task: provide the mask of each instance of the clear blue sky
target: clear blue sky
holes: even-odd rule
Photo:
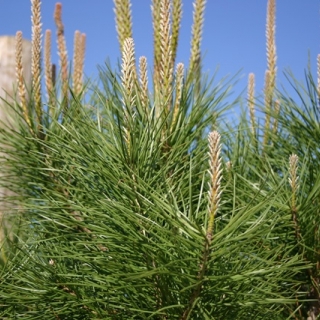
[[[204,65],[204,70],[212,72],[220,65],[219,77],[223,77],[228,74],[233,75],[241,69],[242,80],[238,89],[243,89],[247,81],[247,77],[250,72],[255,72],[257,80],[257,90],[262,89],[266,66],[265,37],[266,12],[267,0],[207,0],[202,48],[205,54]],[[303,74],[308,62],[308,53],[310,49],[313,70],[316,75],[316,57],[320,50],[320,4],[318,0],[277,0],[276,37],[278,63],[278,83],[284,83],[283,71],[290,67],[298,79],[303,79]],[[97,73],[97,65],[102,65],[108,56],[114,65],[120,55],[115,28],[113,6],[113,0],[62,0],[63,10],[63,18],[69,54],[72,58],[73,34],[76,29],[87,34],[87,46],[85,66],[86,75],[96,77]],[[14,35],[17,30],[21,30],[27,39],[31,39],[30,0],[0,0],[1,5],[0,16],[0,35]],[[132,0],[133,28],[137,56],[146,55],[151,66],[152,60],[152,27],[150,7],[152,0]],[[193,0],[183,0],[183,20],[177,62],[188,63],[192,21]],[[54,4],[58,1],[50,0],[43,0],[42,7],[42,13],[43,31],[50,28],[55,34],[55,27],[53,19]],[[53,62],[57,62],[55,42],[53,48]]]

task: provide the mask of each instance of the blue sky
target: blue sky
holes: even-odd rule
[[[257,81],[257,91],[262,89],[266,66],[265,37],[266,12],[267,0],[207,0],[202,47],[204,55],[204,70],[212,73],[219,67],[218,77],[222,78],[227,75],[233,75],[240,70],[242,78],[237,88],[240,92],[246,84],[248,73],[255,72]],[[278,63],[278,84],[285,83],[283,72],[286,68],[290,68],[298,79],[303,79],[303,74],[308,62],[308,52],[310,51],[313,70],[316,75],[316,57],[320,50],[320,4],[318,0],[277,0],[276,37]],[[72,58],[73,34],[76,29],[87,34],[87,45],[85,67],[86,76],[97,77],[97,66],[103,64],[108,57],[114,65],[120,55],[115,28],[113,6],[113,0],[62,0],[63,10],[63,19],[69,54]],[[17,30],[21,30],[27,39],[31,39],[30,0],[2,0],[0,14],[0,35],[14,35]],[[152,62],[152,27],[150,7],[152,0],[132,0],[133,30],[137,57],[143,55],[147,56],[150,66]],[[177,62],[188,63],[190,48],[190,43],[192,20],[193,0],[183,0],[183,18]],[[55,27],[53,19],[55,0],[43,0],[42,7],[42,13],[43,31],[50,28],[55,34]],[[53,43],[53,62],[57,63],[56,47]]]

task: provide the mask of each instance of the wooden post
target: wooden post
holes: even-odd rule
[[[16,62],[15,51],[16,43],[15,36],[0,36],[0,115],[0,126],[9,126],[14,129],[17,125],[12,111],[2,99],[3,99],[11,103],[15,101],[17,97]],[[14,195],[13,192],[3,187],[0,187],[0,248],[4,238],[4,228],[9,227],[9,225],[5,218],[5,213],[10,211],[10,205],[6,201],[5,197]],[[30,89],[32,80],[31,71],[31,42],[23,39],[23,56],[22,61],[24,72],[24,78],[27,88]],[[4,175],[4,173],[0,171],[0,180]],[[1,159],[7,155],[0,153]],[[1,145],[5,145],[5,141],[0,141]]]

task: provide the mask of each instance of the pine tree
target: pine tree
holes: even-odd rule
[[[32,0],[33,39],[32,94],[29,101],[21,99],[10,107],[16,111],[19,127],[0,130],[1,146],[1,171],[4,177],[0,184],[14,193],[5,200],[15,204],[12,234],[2,243],[0,313],[3,319],[283,319],[290,317],[298,319],[318,313],[319,288],[318,229],[319,170],[317,165],[318,91],[309,73],[307,78],[308,90],[303,111],[290,99],[276,91],[276,60],[274,43],[275,1],[269,0],[267,31],[268,65],[265,88],[264,123],[260,126],[255,111],[254,75],[250,76],[248,98],[249,119],[244,113],[237,125],[224,125],[225,112],[234,105],[226,103],[232,82],[207,81],[201,69],[201,39],[206,1],[195,0],[192,32],[190,66],[175,62],[183,2],[153,0],[152,10],[154,34],[154,65],[152,82],[148,78],[148,60],[140,56],[138,71],[132,34],[131,4],[129,0],[115,0],[116,27],[122,55],[121,65],[115,72],[110,65],[101,69],[101,87],[82,81],[85,52],[85,35],[75,31],[72,76],[68,74],[68,56],[62,20],[62,5],[57,3],[55,13],[60,69],[57,80],[51,60],[51,31],[45,31],[44,58],[45,96],[41,87],[41,25],[40,0]],[[86,101],[89,92],[94,92],[90,98],[90,109]]]

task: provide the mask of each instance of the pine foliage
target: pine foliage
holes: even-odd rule
[[[131,5],[129,0],[115,2],[116,25],[123,61],[115,72],[108,64],[100,69],[101,83],[97,86],[83,82],[85,35],[75,32],[73,78],[69,74],[61,4],[57,4],[55,14],[61,71],[56,79],[50,56],[51,31],[46,31],[45,46],[46,108],[41,95],[39,78],[41,37],[37,32],[34,38],[34,77],[31,100],[21,99],[11,106],[15,113],[18,126],[13,128],[6,127],[0,131],[1,171],[3,175],[0,186],[12,190],[14,195],[5,199],[10,205],[5,217],[12,222],[1,248],[0,314],[3,319],[280,319],[313,317],[319,313],[319,204],[320,186],[317,138],[319,131],[319,91],[310,73],[306,73],[306,87],[288,76],[300,99],[297,103],[285,93],[276,91],[276,56],[274,43],[275,1],[268,2],[267,33],[268,64],[264,105],[260,107],[255,98],[253,73],[249,78],[248,109],[236,124],[226,123],[227,110],[234,106],[228,97],[233,81],[207,81],[201,70],[201,53],[200,46],[206,1],[195,0],[192,32],[190,66],[175,63],[182,7],[181,1],[153,1],[154,53],[153,85],[148,82],[148,66],[146,57],[140,57],[138,73],[131,28]],[[22,36],[17,33],[17,72],[20,98],[25,95],[20,68],[21,55],[19,44]],[[32,0],[32,7],[36,33],[40,27],[40,1]],[[264,122],[254,113],[258,107],[263,110]]]

